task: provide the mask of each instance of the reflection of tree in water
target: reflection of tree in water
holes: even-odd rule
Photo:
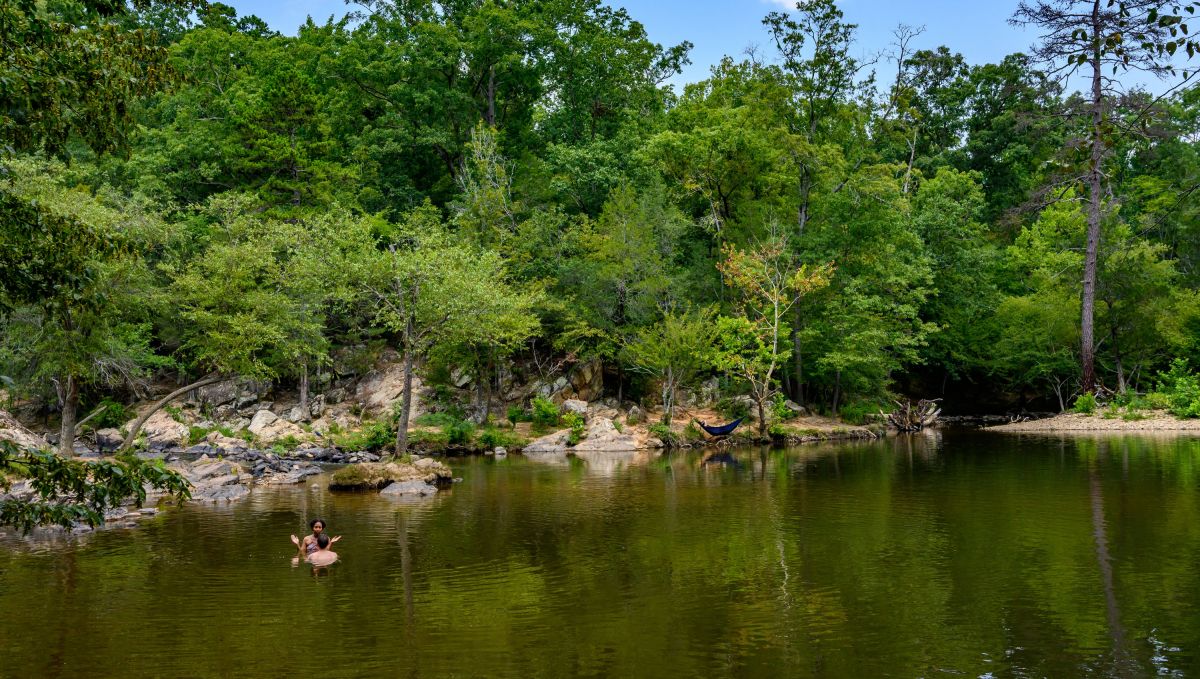
[[[1097,459],[1088,464],[1089,489],[1092,517],[1093,534],[1096,546],[1096,559],[1104,590],[1108,626],[1113,644],[1113,668],[1116,676],[1135,676],[1136,668],[1126,649],[1125,633],[1121,623],[1119,605],[1117,601],[1105,518],[1103,489],[1097,469],[1098,464],[1107,456],[1107,442],[1100,441]]]

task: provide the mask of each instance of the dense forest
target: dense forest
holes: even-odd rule
[[[1014,6],[1014,18],[1044,36],[1035,48],[993,64],[968,64],[953,46],[924,45],[920,30],[899,27],[891,45],[862,45],[833,0],[811,0],[763,18],[764,49],[717,63],[706,80],[672,88],[692,45],[657,45],[632,15],[596,0],[364,0],[337,21],[309,22],[287,37],[221,3],[0,0],[0,370],[7,396],[61,414],[63,432],[103,400],[132,403],[154,378],[184,387],[233,374],[319,394],[335,360],[364,363],[390,347],[429,385],[469,373],[485,418],[500,376],[520,362],[601,360],[610,395],[671,406],[677,392],[718,377],[724,394],[750,394],[761,410],[780,393],[809,409],[854,419],[901,395],[943,399],[955,412],[1066,408],[1082,392],[1147,392],[1169,371],[1179,379],[1200,362],[1200,92],[1187,59],[1195,50],[1186,23],[1194,8],[1159,2],[1042,2]]]

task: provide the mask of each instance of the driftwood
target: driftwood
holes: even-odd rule
[[[919,431],[936,423],[941,411],[937,404],[940,399],[927,400],[923,399],[914,404],[908,401],[904,402],[896,401],[897,409],[890,414],[880,413],[891,426],[901,431],[910,432]]]

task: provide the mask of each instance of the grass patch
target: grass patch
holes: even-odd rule
[[[486,428],[479,433],[476,439],[477,446],[483,450],[491,450],[497,447],[503,447],[507,449],[523,448],[529,442],[523,437],[511,431],[494,428]]]
[[[205,439],[210,432],[210,430],[204,427],[196,426],[190,426],[188,432],[187,441],[187,445],[190,446],[196,445]]]
[[[341,433],[333,437],[335,445],[341,449],[350,450],[362,450],[375,451],[385,448],[394,442],[395,430],[388,424],[381,421],[367,422],[359,431]]]

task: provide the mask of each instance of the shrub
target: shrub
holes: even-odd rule
[[[617,419],[613,419],[613,425],[618,433],[624,433],[624,425]]]
[[[531,421],[531,417],[529,412],[517,406],[510,406],[507,411],[507,420],[515,426],[519,422]]]
[[[447,440],[450,445],[463,446],[468,445],[473,441],[474,437],[475,428],[473,424],[466,421],[460,420],[442,428],[442,432],[446,434]]]
[[[747,417],[749,414],[749,407],[745,400],[726,397],[719,400],[715,407],[720,414],[729,420],[734,420]]]
[[[1160,373],[1158,391],[1165,396],[1168,410],[1177,417],[1189,418],[1200,417],[1200,377],[1189,370],[1187,359],[1177,359],[1172,362],[1170,370],[1165,373]]]
[[[105,410],[94,419],[96,429],[115,428],[120,428],[132,418],[132,416],[128,409],[122,404],[109,399],[104,399],[99,403],[97,407],[104,406]]]
[[[679,443],[679,436],[671,430],[669,426],[664,424],[659,423],[648,427],[649,432],[661,440],[666,447],[676,447]]]
[[[1086,393],[1077,397],[1070,411],[1078,414],[1093,415],[1096,411],[1098,404],[1094,394]]]
[[[703,440],[705,437],[704,433],[699,428],[694,421],[689,421],[685,427],[682,434],[684,439],[691,442]]]
[[[783,421],[793,419],[797,414],[787,406],[788,398],[781,392],[775,394],[771,406],[771,413],[776,421]]]
[[[204,427],[196,426],[190,426],[188,431],[187,444],[190,446],[195,445],[203,441],[210,431],[210,430]]]
[[[507,449],[516,448],[524,446],[526,442],[522,437],[510,431],[493,428],[485,428],[476,439],[479,447],[485,450],[489,450],[499,447],[503,447]]]
[[[1149,392],[1143,399],[1145,409],[1160,410],[1167,410],[1170,406],[1170,402],[1166,395],[1158,392]]]
[[[544,397],[538,396],[533,399],[532,404],[532,422],[536,425],[550,427],[559,425],[560,411],[558,406],[552,401]]]
[[[1146,419],[1146,416],[1131,406],[1130,405],[1122,415],[1122,419],[1126,421],[1137,421]]]
[[[577,413],[573,412],[568,412],[562,416],[563,423],[569,427],[570,431],[567,442],[570,447],[578,444],[583,439],[585,423],[583,417]]]
[[[174,420],[180,423],[184,423],[184,419],[182,413],[182,409],[176,406],[168,405],[161,408]]]

